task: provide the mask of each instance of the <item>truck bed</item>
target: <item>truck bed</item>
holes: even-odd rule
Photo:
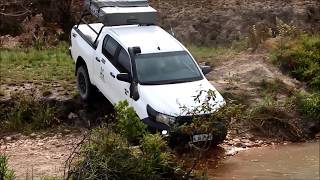
[[[78,28],[78,31],[77,32],[81,35],[83,39],[87,41],[90,45],[93,45],[94,42],[97,37],[97,36],[96,32],[99,32],[103,25],[102,23],[94,23],[89,25],[96,31],[95,33],[87,24],[80,24]]]

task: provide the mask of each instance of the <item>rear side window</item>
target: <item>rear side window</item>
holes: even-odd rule
[[[107,35],[104,40],[102,51],[103,54],[112,62],[114,61],[114,57],[116,53],[117,49],[119,45],[111,36]]]
[[[122,48],[121,49],[119,53],[118,58],[118,59],[116,67],[121,73],[130,73],[131,71],[131,65],[129,56],[126,51]]]

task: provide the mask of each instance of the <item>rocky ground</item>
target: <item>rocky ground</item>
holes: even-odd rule
[[[9,167],[13,169],[18,180],[19,179],[27,179],[31,178],[40,179],[47,176],[53,176],[62,177],[64,170],[65,162],[69,156],[72,151],[77,145],[81,140],[84,133],[78,130],[77,132],[73,132],[65,128],[63,131],[55,133],[33,133],[27,136],[20,134],[13,134],[9,136],[3,137],[0,141],[0,154],[6,154],[9,159]]]

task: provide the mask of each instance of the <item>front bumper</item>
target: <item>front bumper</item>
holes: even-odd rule
[[[191,140],[193,135],[200,134],[206,134],[204,133],[195,131],[194,133],[190,134],[186,134],[180,131],[179,128],[174,131],[171,130],[169,126],[162,123],[157,122],[148,117],[142,120],[149,128],[152,132],[161,132],[165,130],[169,132],[168,134],[170,138],[170,144],[174,145],[183,143],[181,144],[187,143]],[[212,132],[213,140],[213,144],[218,144],[222,142],[225,138],[227,134],[227,128],[226,123],[221,121],[218,121],[214,123],[213,122],[213,126],[218,130],[213,133]],[[189,116],[182,116],[177,118],[177,122],[178,126],[187,123],[187,124],[192,122],[192,119],[195,117]],[[202,115],[205,116],[209,116],[207,115]]]
[[[157,122],[148,117],[149,118],[142,119],[142,120],[145,124],[149,126],[149,128],[153,129],[154,130],[161,130],[159,131],[165,130],[169,131],[170,129],[170,127],[169,126],[162,123]]]

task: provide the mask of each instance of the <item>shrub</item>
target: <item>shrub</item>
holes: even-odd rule
[[[247,125],[256,135],[264,136],[262,137],[278,138],[295,141],[305,137],[302,127],[299,123],[300,121],[295,116],[295,106],[291,107],[287,106],[285,102],[281,102],[266,98],[260,103],[254,106],[249,108],[246,112],[247,116],[243,124]]]
[[[320,93],[313,93],[315,94],[306,95],[302,95],[298,96],[298,100],[297,105],[298,103],[298,109],[301,114],[306,118],[313,120],[319,123],[320,119]]]
[[[175,170],[177,166],[171,162],[171,156],[170,152],[165,152],[165,143],[160,135],[145,135],[141,141],[141,146],[133,147],[129,145],[125,137],[112,131],[110,127],[104,125],[103,127],[95,129],[86,143],[81,146],[80,155],[75,163],[71,163],[73,167],[69,170],[67,178],[76,179],[166,179],[164,178],[173,179],[176,177]]]
[[[297,79],[306,82],[309,87],[315,90],[320,90],[320,34],[316,35],[304,35],[295,40],[287,41],[284,46],[274,50],[271,54],[271,56],[274,62],[279,65],[282,71],[287,72],[292,76]]]
[[[172,159],[174,159],[174,156],[168,152],[165,151],[167,147],[167,144],[159,134],[146,134],[141,141],[141,148],[140,146],[142,153],[140,164],[141,172],[145,173],[142,173],[143,179],[157,179],[170,178],[170,176],[175,174],[175,166],[173,162],[172,164]]]
[[[127,138],[129,142],[139,142],[139,141],[143,136],[146,132],[146,126],[140,119],[136,114],[133,108],[134,107],[129,107],[129,105],[127,101],[123,101],[118,103],[115,107],[115,113],[116,129]]]
[[[15,179],[15,176],[13,171],[8,168],[7,163],[8,160],[6,156],[0,154],[0,179],[3,180],[11,180]]]

